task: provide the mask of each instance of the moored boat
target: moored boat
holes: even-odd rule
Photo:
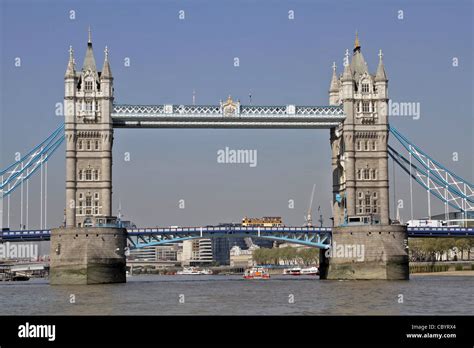
[[[310,267],[301,269],[301,275],[319,275],[319,271],[318,267],[312,266],[314,267]]]
[[[283,274],[288,275],[301,275],[301,268],[299,267],[292,267],[294,268],[284,269]]]
[[[212,275],[212,271],[208,269],[203,269],[201,270],[195,267],[184,267],[182,271],[179,271],[175,274],[182,275]]]

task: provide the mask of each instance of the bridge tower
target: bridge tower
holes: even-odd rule
[[[86,53],[81,71],[76,71],[72,48],[70,48],[70,55],[65,77],[65,101],[66,171],[66,227],[84,227],[85,220],[89,219],[93,223],[98,216],[111,216],[113,126],[111,116],[113,97],[113,79],[109,63],[107,46],[105,50],[105,56],[102,71],[97,71],[92,45],[90,29]]]
[[[342,105],[346,118],[339,126],[330,130],[330,141],[332,153],[333,197],[333,208],[334,226],[332,232],[332,254],[323,252],[321,256],[321,277],[327,279],[408,279],[407,231],[405,226],[391,224],[389,213],[389,190],[388,151],[387,147],[389,130],[388,115],[388,83],[381,50],[379,54],[379,63],[375,74],[371,74],[363,56],[357,33],[351,61],[347,50],[344,62],[343,74],[337,77],[335,64],[333,64],[333,72],[329,92],[329,101],[331,105]],[[363,257],[339,253],[338,245],[344,248],[357,247],[364,251]]]
[[[330,137],[332,152],[333,196],[334,226],[346,223],[349,217],[360,216],[371,216],[382,224],[389,224],[389,189],[387,144],[388,138],[388,109],[387,78],[382,58],[382,52],[379,53],[379,63],[375,74],[370,74],[362,53],[357,35],[350,63],[347,50],[343,75],[337,78],[335,64],[329,92],[331,105],[343,105],[346,118],[339,127],[331,129]]]
[[[113,227],[94,227],[97,218],[111,216],[113,127],[111,115],[113,102],[113,79],[109,63],[108,50],[106,46],[102,72],[97,70],[92,47],[91,33],[89,28],[89,37],[84,61],[81,71],[76,71],[72,48],[70,48],[69,60],[65,75],[65,97],[64,102],[65,114],[66,166],[66,227],[51,230],[51,245],[50,284],[88,284],[125,282],[125,262],[126,233],[125,229]]]

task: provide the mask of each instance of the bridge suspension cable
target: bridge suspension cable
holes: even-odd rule
[[[27,153],[4,169],[0,171],[0,226],[3,227],[3,199],[7,197],[7,226],[10,227],[10,196],[19,186],[21,192],[20,205],[20,227],[23,228],[25,219],[27,227],[29,224],[29,179],[39,168],[41,172],[41,228],[46,226],[47,203],[43,201],[43,192],[45,192],[44,200],[47,199],[46,191],[47,187],[46,179],[47,175],[47,170],[46,166],[47,162],[64,140],[64,124],[61,124],[44,140]],[[24,184],[26,184],[26,209],[23,213],[24,199]],[[43,213],[43,204],[45,204],[45,208]],[[44,190],[43,189],[43,180],[45,185]],[[43,171],[45,174],[43,178]]]
[[[427,196],[432,195],[444,202],[446,214],[449,205],[460,211],[464,214],[469,211],[474,211],[474,185],[457,175],[432,158],[411,142],[398,131],[394,128],[390,126],[390,131],[408,152],[408,159],[388,144],[388,154],[410,177],[410,197],[412,197],[412,180],[414,180],[427,190]],[[431,214],[430,200],[428,199],[429,208],[429,214]],[[420,165],[413,164],[414,158]]]

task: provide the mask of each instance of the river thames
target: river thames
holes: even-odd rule
[[[64,286],[49,286],[47,279],[34,279],[27,282],[0,282],[0,315],[7,315],[472,315],[474,307],[474,277],[466,276],[412,275],[410,281],[322,281],[315,277],[304,277],[274,276],[269,280],[245,280],[240,276],[177,276],[140,275],[127,278],[127,284]]]

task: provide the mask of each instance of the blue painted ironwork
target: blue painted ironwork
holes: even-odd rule
[[[259,238],[304,245],[326,249],[330,247],[331,235],[331,227],[325,227],[320,228],[312,227],[293,227],[271,228],[260,228],[260,237],[258,234],[258,228],[252,228],[238,227],[231,229],[224,227],[203,227],[201,236],[201,227],[188,227],[184,228],[146,228],[128,229],[127,231],[130,248],[141,248],[146,246],[159,245],[180,242],[193,239],[225,237],[226,238],[242,238],[246,237]],[[411,238],[434,237],[474,237],[474,227],[408,227],[408,236]],[[0,232],[0,241],[45,241],[50,240],[51,230],[13,230]]]
[[[402,155],[392,147],[388,145],[388,153],[398,165],[428,191],[437,198],[462,212],[474,211],[474,185],[466,180],[457,175],[432,158],[415,145],[393,127],[390,127],[390,132],[408,152],[409,156],[417,161],[422,166],[417,166],[411,161]]]
[[[180,242],[185,240],[222,237],[231,238],[241,238],[250,237],[298,244],[325,249],[329,248],[331,232],[331,228],[307,227],[243,227],[238,226],[234,227],[194,227],[172,228],[136,229],[131,229],[127,230],[128,238],[131,248],[141,248],[147,246],[159,245]]]
[[[20,185],[31,177],[43,164],[47,162],[64,140],[64,125],[62,124],[49,136],[43,141],[20,159],[10,165],[4,170],[0,171],[0,175],[2,179],[0,182],[0,198],[6,197],[15,191]],[[3,179],[5,175],[7,179]]]

